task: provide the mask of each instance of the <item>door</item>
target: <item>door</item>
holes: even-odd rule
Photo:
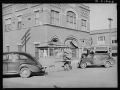
[[[8,65],[7,67],[8,63],[7,65],[8,60],[8,56],[9,55],[5,54],[3,56],[3,74],[7,73],[8,69]]]
[[[11,53],[13,54],[9,54],[8,67],[8,72],[11,73],[17,73],[18,72],[19,60],[18,54],[15,54]]]
[[[93,60],[93,64],[96,65],[101,65],[102,64],[101,55],[94,55]]]

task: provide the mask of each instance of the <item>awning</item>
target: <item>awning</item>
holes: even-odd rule
[[[112,50],[112,53],[117,53],[117,50]]]
[[[46,42],[47,43],[42,43],[38,46],[36,47],[39,48],[51,48],[49,47],[53,48],[57,48],[61,47],[62,48],[71,48],[66,45],[58,45],[54,43],[50,43]]]
[[[95,51],[108,51],[108,47],[96,47]]]

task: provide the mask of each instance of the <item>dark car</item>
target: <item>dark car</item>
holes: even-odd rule
[[[38,72],[42,72],[43,67],[42,66],[36,58],[29,54],[24,52],[4,52],[3,55],[3,75],[10,74],[19,74],[21,77],[26,78],[30,76],[32,74],[30,73]]]
[[[79,62],[79,67],[84,68],[85,68],[90,65],[99,65],[107,67],[111,67],[110,66],[115,64],[115,60],[111,57],[110,56],[110,55],[106,53],[107,54],[103,53],[105,54],[95,53],[97,54],[90,54],[86,57],[81,59],[80,64]]]

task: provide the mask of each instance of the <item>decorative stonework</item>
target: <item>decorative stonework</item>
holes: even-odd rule
[[[18,11],[23,10],[28,8],[28,5],[26,4],[17,4],[15,7],[15,11]]]
[[[81,16],[88,18],[89,18],[89,12],[85,10],[81,10]]]
[[[12,6],[7,6],[9,7],[5,7],[3,10],[3,15],[10,14],[12,13]]]
[[[34,7],[42,4],[32,4],[29,6]]]

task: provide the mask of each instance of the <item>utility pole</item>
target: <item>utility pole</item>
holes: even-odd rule
[[[110,56],[111,54],[111,48],[112,50],[111,43],[111,21],[113,21],[113,19],[109,18],[107,19],[110,21],[109,28],[110,29],[109,32],[110,30],[109,34],[110,44],[110,48],[109,46],[110,50]]]
[[[22,47],[25,46],[25,53],[26,51],[26,44],[31,37],[29,37],[30,33],[31,32],[29,32],[31,28],[24,34],[24,35],[21,40],[22,40]]]

